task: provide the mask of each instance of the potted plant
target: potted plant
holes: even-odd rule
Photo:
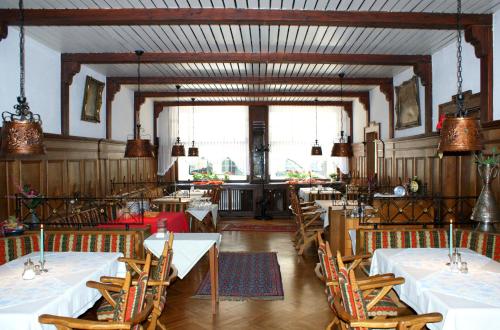
[[[471,217],[471,220],[479,222],[478,229],[484,231],[496,231],[495,224],[500,222],[500,210],[493,194],[491,187],[492,181],[497,177],[500,159],[496,152],[496,148],[492,148],[492,155],[486,156],[482,153],[475,155],[475,157],[479,175],[483,182],[483,187],[474,207]]]

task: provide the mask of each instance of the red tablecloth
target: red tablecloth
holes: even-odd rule
[[[170,231],[180,233],[189,231],[188,220],[183,212],[160,212],[157,216],[153,217],[144,217],[143,225],[137,224],[130,224],[128,228],[139,228],[145,225],[150,225],[151,233],[157,233],[157,224],[159,219],[167,219],[167,230]],[[116,219],[113,224],[98,225],[98,228],[108,228],[125,227],[127,221],[130,222],[130,220],[126,220]]]

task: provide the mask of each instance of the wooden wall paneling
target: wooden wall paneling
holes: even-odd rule
[[[98,180],[99,176],[98,169],[98,160],[83,160],[83,190],[84,193],[90,196],[98,196]]]
[[[398,184],[402,180],[404,180],[404,158],[396,158],[396,166],[395,179]]]
[[[0,161],[0,197],[6,197],[9,195],[8,186],[9,188],[8,181],[9,179],[7,169],[7,161]],[[0,198],[0,220],[3,220],[7,218],[8,214],[8,199],[6,198]]]
[[[386,158],[384,159],[385,163],[385,176],[382,181],[385,182],[386,180],[389,181],[387,184],[392,185],[393,181],[394,181],[393,168],[393,159],[391,156],[390,158]]]
[[[82,185],[81,174],[81,162],[78,160],[70,160],[68,161],[67,162],[67,175],[68,179],[67,183],[66,194],[70,195],[82,190],[81,183]]]
[[[65,181],[67,180],[66,176],[67,172],[65,170],[65,160],[48,160],[46,167],[46,191],[47,196],[60,196],[65,195],[67,188]]]
[[[120,159],[120,170],[119,172],[120,178],[119,182],[128,181],[130,180],[129,169],[129,163],[127,159]]]
[[[138,173],[138,163],[137,159],[130,159],[129,161],[129,165],[130,181],[137,182],[139,178]]]
[[[404,183],[405,182],[406,182],[408,178],[410,178],[414,176],[414,159],[413,157],[411,158],[405,158],[405,164],[404,175],[402,178]]]
[[[428,168],[426,162],[426,158],[422,157],[415,157],[414,160],[414,170],[413,175],[417,176],[418,178],[422,180],[422,184],[423,183],[429,182]]]

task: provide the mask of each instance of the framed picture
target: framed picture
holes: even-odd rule
[[[87,75],[86,80],[84,94],[81,120],[86,121],[98,123],[100,122],[100,112],[102,104],[102,94],[104,89],[105,83],[99,81]]]
[[[406,81],[399,86],[395,87],[396,95],[396,129],[400,130],[421,125],[420,113],[419,90],[418,80],[417,75],[410,79],[411,80]]]

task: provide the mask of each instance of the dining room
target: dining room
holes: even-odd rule
[[[0,330],[79,329],[330,329],[467,330],[500,328],[500,87],[500,0],[126,0],[6,0],[0,2],[0,274]]]

